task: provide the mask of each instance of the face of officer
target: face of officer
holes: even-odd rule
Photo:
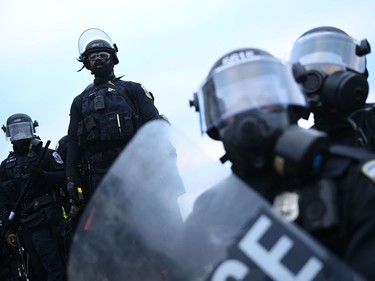
[[[30,149],[30,145],[31,139],[20,139],[22,140],[12,141],[13,150],[16,154],[21,155],[25,155],[29,153]]]
[[[101,78],[105,78],[111,74],[112,72],[113,74],[114,63],[112,58],[112,54],[110,52],[102,51],[95,51],[97,52],[92,52],[88,54],[87,53],[88,64],[89,62],[89,67],[88,67],[95,76]]]
[[[268,167],[271,163],[275,142],[282,133],[290,124],[295,122],[290,120],[287,108],[280,106],[273,106],[252,110],[236,116],[219,129],[219,133],[225,149],[228,159],[237,166],[244,167],[261,168]]]
[[[95,28],[91,28],[84,31],[79,38],[78,43],[79,56],[78,61],[83,62],[85,67],[90,70],[93,75],[97,78],[106,79],[113,73],[113,68],[119,61],[117,57],[118,48],[117,48],[116,44],[113,44],[109,36],[102,30]]]
[[[370,46],[366,39],[358,42],[341,30],[331,27],[320,27],[311,30],[303,34],[292,46],[288,59],[291,64],[298,64],[304,68],[304,74],[300,71],[296,77],[306,95],[311,111],[317,116],[324,116],[341,115],[344,117],[353,112],[363,107],[367,98],[369,89],[367,80],[366,59],[365,55],[370,52]]]
[[[202,128],[206,132],[218,131],[219,138],[223,143],[228,159],[234,164],[246,167],[264,168],[272,159],[273,147],[278,137],[291,123],[295,123],[297,119],[291,119],[289,108],[294,107],[305,107],[305,99],[294,78],[289,67],[268,53],[258,49],[239,49],[224,56],[215,64],[197,95]]]

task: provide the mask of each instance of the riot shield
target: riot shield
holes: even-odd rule
[[[204,280],[220,281],[229,280],[293,280],[306,281],[329,280],[363,280],[348,267],[297,226],[287,222],[275,212],[263,198],[235,176],[217,160],[212,159],[184,136],[164,121],[157,120],[148,123],[141,128],[113,165],[87,205],[75,233],[69,259],[68,272],[70,281],[88,280],[92,281],[143,280],[193,281]]]

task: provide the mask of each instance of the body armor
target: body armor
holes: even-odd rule
[[[88,147],[91,152],[96,152],[106,150],[125,145],[136,132],[140,125],[139,116],[126,93],[126,89],[121,85],[109,83],[98,86],[91,85],[82,93],[82,110],[83,120],[79,122],[78,133],[79,146]],[[103,143],[107,143],[104,148]]]

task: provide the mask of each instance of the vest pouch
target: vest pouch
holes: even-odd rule
[[[133,134],[142,126],[142,120],[141,116],[137,113],[134,113],[133,118],[132,117],[134,131]]]
[[[22,214],[20,218],[20,221],[22,225],[27,227],[28,229],[33,230],[44,227],[48,225],[52,228],[51,229],[55,231],[55,227],[56,229],[63,219],[61,210],[57,205],[53,204],[46,207],[38,209],[38,210],[30,214]]]
[[[47,194],[33,200],[33,201],[25,206],[24,210],[21,215],[20,220],[21,224],[24,225],[30,229],[34,229],[42,227],[46,225],[50,222],[51,216],[50,214],[54,207],[54,202],[52,196]]]
[[[99,128],[93,116],[88,116],[88,117],[84,119],[85,127],[87,132],[87,136],[86,138],[87,142],[98,140],[100,135]]]
[[[133,136],[135,132],[133,124],[133,120],[132,116],[130,112],[126,112],[120,115],[121,117],[122,123],[121,121],[123,131],[125,131],[125,138],[127,139],[132,137]]]
[[[107,130],[108,136],[108,140],[114,140],[129,139],[133,136],[134,132],[132,117],[130,113],[131,112],[125,112],[121,113],[111,113],[106,115],[107,122],[106,122],[108,125]]]
[[[86,143],[86,138],[87,132],[86,130],[84,121],[83,120],[78,123],[77,135],[78,139],[78,145],[80,146]]]

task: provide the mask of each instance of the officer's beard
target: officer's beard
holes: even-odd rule
[[[15,153],[19,155],[24,155],[28,154],[30,145],[30,139],[24,139],[22,140],[14,141],[12,142],[14,154]]]
[[[114,70],[114,65],[112,61],[110,60],[104,61],[106,60],[97,60],[91,69],[91,75],[92,73],[95,77],[94,83],[97,84],[103,82],[109,81],[110,80],[114,77],[114,73],[113,68]]]

